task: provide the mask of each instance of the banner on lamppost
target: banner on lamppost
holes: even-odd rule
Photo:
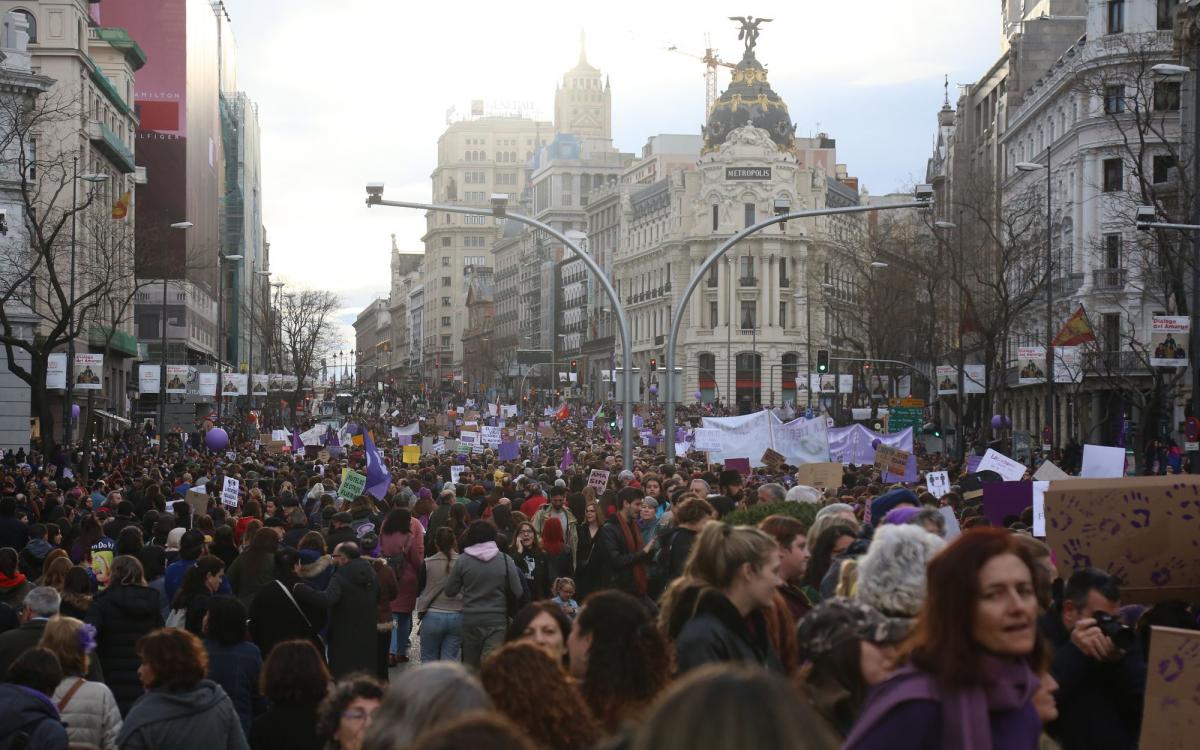
[[[982,394],[986,393],[986,365],[982,364],[969,364],[964,366],[964,391],[965,395]]]
[[[103,390],[103,354],[76,353],[74,363],[74,387],[79,390]]]
[[[269,385],[269,374],[252,374],[252,386],[251,395],[259,396],[263,396],[267,394]]]
[[[283,374],[279,373],[270,373],[268,376],[268,392],[279,392],[283,390]]]
[[[189,369],[187,365],[166,365],[166,372],[167,375],[166,394],[186,394]]]
[[[1023,346],[1017,348],[1018,381],[1019,385],[1029,385],[1044,384],[1046,380],[1045,366],[1046,358],[1046,348],[1042,346]]]
[[[46,387],[49,389],[66,389],[67,353],[52,353],[48,355],[46,377]]]
[[[222,396],[240,396],[247,395],[248,391],[248,376],[240,373],[222,373]]]
[[[202,372],[198,374],[198,395],[205,396],[215,397],[217,392],[218,377],[217,373],[208,373]]]
[[[160,369],[161,365],[157,364],[140,364],[138,374],[139,392],[144,395],[147,394],[158,394],[161,389],[161,374]]]
[[[1155,367],[1183,367],[1188,365],[1186,346],[1190,333],[1190,318],[1186,316],[1166,316],[1156,315],[1151,317],[1150,344],[1150,366]]]
[[[1083,360],[1081,348],[1077,346],[1060,346],[1054,348],[1055,365],[1054,374],[1055,383],[1081,383],[1083,379]]]
[[[936,366],[937,395],[957,395],[957,384],[958,372],[956,367],[946,365]]]

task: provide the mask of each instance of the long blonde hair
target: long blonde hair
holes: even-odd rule
[[[671,583],[661,597],[660,626],[669,634],[690,617],[703,595],[709,589],[723,591],[732,585],[743,565],[748,564],[757,571],[766,563],[772,551],[778,548],[775,538],[753,526],[733,526],[714,520],[703,527],[693,544],[682,576]],[[690,612],[675,612],[683,607],[686,600],[691,600]]]

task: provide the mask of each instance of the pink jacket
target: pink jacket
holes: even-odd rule
[[[391,611],[398,613],[408,613],[414,611],[418,590],[418,573],[424,560],[424,533],[420,523],[415,517],[412,521],[413,528],[410,533],[395,533],[382,535],[380,541],[380,555],[385,558],[406,554],[407,559],[403,572],[398,581],[400,591],[391,602]]]

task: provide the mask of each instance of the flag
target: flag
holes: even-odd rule
[[[131,192],[127,191],[112,205],[111,218],[115,220],[121,220],[127,217],[129,210],[131,198]]]
[[[602,402],[598,407],[592,418],[593,422],[597,421],[603,416],[604,410],[604,406]]]
[[[383,499],[391,482],[391,476],[388,468],[384,465],[370,433],[364,431],[363,436],[365,457],[367,462],[367,477],[365,491],[379,500]]]
[[[1067,320],[1065,324],[1052,341],[1053,346],[1076,346],[1097,340],[1088,320],[1082,304],[1077,311]]]
[[[573,456],[569,447],[567,447],[560,462],[559,468],[564,471],[574,463]]]
[[[304,453],[304,445],[299,433],[298,427],[294,427],[292,433],[292,449],[293,455],[300,455]]]
[[[561,421],[562,420],[566,420],[570,415],[569,407],[565,404],[563,404],[556,414],[556,418]]]

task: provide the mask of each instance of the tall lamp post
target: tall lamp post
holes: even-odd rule
[[[162,266],[160,273],[162,288],[160,314],[161,327],[160,334],[160,385],[158,397],[158,420],[157,427],[161,446],[166,428],[166,405],[167,397],[166,388],[168,380],[166,371],[167,349],[167,317],[168,277],[165,250],[160,260]],[[188,220],[170,224],[171,229],[185,231],[192,228],[194,224]]]
[[[250,301],[250,318],[248,354],[249,400],[250,409],[254,410],[254,368],[253,364],[254,344],[254,331],[257,323],[256,298],[256,289],[259,277],[269,279],[271,272],[254,270],[251,278]]]
[[[223,364],[227,351],[224,321],[224,301],[223,294],[225,277],[224,270],[224,263],[241,261],[243,256],[239,254],[223,255],[218,252],[218,321],[217,344],[218,351],[217,362],[217,419],[219,424],[221,419],[224,394],[223,371]]]
[[[1023,172],[1046,171],[1046,234],[1044,252],[1046,297],[1045,301],[1046,327],[1046,365],[1045,426],[1049,429],[1051,436],[1051,451],[1059,436],[1055,427],[1056,417],[1054,401],[1054,390],[1055,378],[1054,371],[1053,322],[1052,255],[1052,187],[1051,147],[1047,145],[1045,165],[1034,162],[1021,162],[1016,165],[1016,169]]]
[[[965,459],[965,416],[966,412],[965,395],[965,351],[963,337],[963,320],[965,313],[963,302],[963,274],[962,237],[961,232],[958,236],[957,251],[954,263],[958,295],[957,313],[958,321],[957,329],[958,343],[957,392],[958,414],[956,429],[956,452],[960,462]],[[960,229],[960,224],[946,220],[934,221],[934,228],[945,230]],[[936,364],[933,379],[936,384]],[[959,222],[962,221],[960,211]]]
[[[69,302],[70,320],[68,324],[68,349],[66,369],[66,393],[64,411],[64,442],[69,456],[72,437],[72,411],[74,391],[75,321],[76,259],[77,243],[77,214],[79,210],[77,195],[78,180],[83,180],[93,184],[106,181],[110,178],[105,174],[78,174],[78,155],[73,158],[72,183],[70,277],[69,284]]]

